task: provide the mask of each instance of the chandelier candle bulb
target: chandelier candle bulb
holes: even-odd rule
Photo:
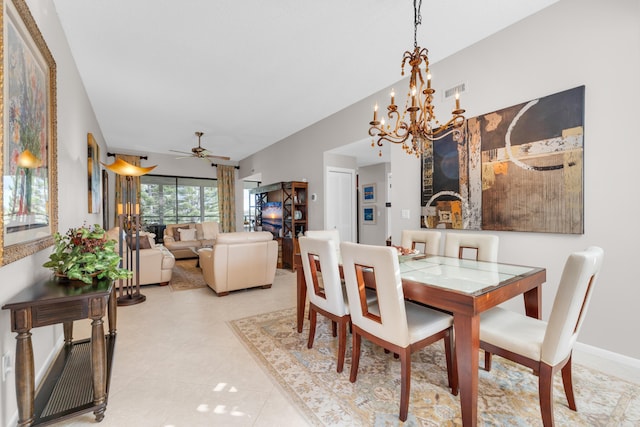
[[[431,87],[431,74],[429,74],[431,73],[427,74],[427,89],[430,89]]]
[[[395,93],[393,89],[391,92],[391,105],[394,105],[395,103],[394,99],[395,97]]]
[[[459,93],[456,93],[455,97],[456,101],[455,100],[456,110],[459,110],[460,108],[460,98],[459,100],[460,96]]]
[[[374,122],[377,121],[377,116],[378,104],[376,103],[374,107],[374,113],[373,120]]]

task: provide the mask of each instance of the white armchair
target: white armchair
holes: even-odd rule
[[[199,250],[199,261],[206,283],[220,296],[227,295],[230,291],[254,287],[270,288],[274,280],[276,271],[278,254],[278,243],[273,239],[273,235],[269,232],[233,232],[219,234],[213,248],[203,248]]]

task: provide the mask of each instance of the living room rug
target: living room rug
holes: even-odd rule
[[[310,425],[323,426],[461,426],[459,397],[452,395],[447,387],[446,366],[441,341],[412,355],[411,395],[408,420],[403,424],[399,421],[400,361],[363,338],[358,380],[353,384],[348,380],[351,361],[350,337],[343,373],[335,372],[337,339],[331,336],[330,322],[319,315],[314,347],[307,350],[308,320],[302,333],[297,333],[295,307],[236,320],[229,322],[233,330],[307,418]],[[555,421],[558,426],[605,426],[640,425],[640,386],[579,365],[574,364],[574,390],[579,412],[571,411],[567,405],[559,373],[554,377]],[[538,400],[538,381],[531,371],[500,357],[494,356],[491,372],[479,370],[478,426],[542,426]]]
[[[197,265],[198,259],[184,259],[176,260],[171,279],[169,284],[172,291],[181,291],[202,288],[207,286],[202,274],[201,268],[195,266]]]

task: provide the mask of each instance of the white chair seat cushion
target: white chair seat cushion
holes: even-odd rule
[[[453,324],[453,317],[448,314],[422,306],[410,302],[406,302],[405,307],[407,318],[409,337],[411,343],[414,343],[448,328]]]
[[[547,323],[541,320],[533,318],[511,311],[498,307],[481,314],[480,327],[480,340],[520,355],[524,356],[533,360],[539,361],[541,356],[541,349],[545,334]]]

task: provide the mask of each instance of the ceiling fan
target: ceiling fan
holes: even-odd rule
[[[191,153],[182,151],[174,150],[168,150],[170,151],[188,155],[183,157],[178,157],[181,158],[193,157],[205,159],[213,159],[230,160],[230,157],[214,155],[209,153],[209,151],[201,146],[201,136],[205,133],[201,132],[195,132],[195,134],[198,138],[198,146],[191,149]]]

